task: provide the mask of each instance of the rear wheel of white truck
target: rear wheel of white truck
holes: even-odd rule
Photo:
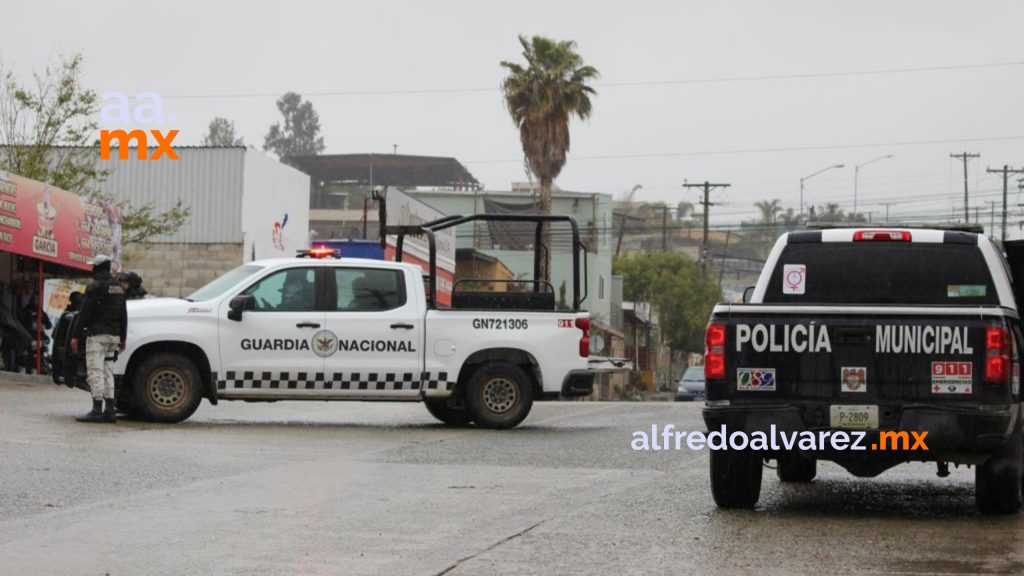
[[[158,353],[143,360],[134,373],[132,401],[133,415],[147,421],[173,423],[183,421],[192,415],[198,407],[202,398],[202,380],[193,362],[187,357],[173,353]]]
[[[1017,513],[1022,505],[1022,474],[1024,467],[1024,436],[1020,425],[1018,424],[1005,444],[983,464],[976,467],[976,506],[981,513],[988,515]]]
[[[467,382],[465,403],[469,414],[474,422],[480,427],[495,429],[505,429],[514,427],[524,420],[531,410],[533,401],[533,391],[532,382],[525,372],[517,365],[501,360],[480,365]]]
[[[781,482],[804,483],[811,482],[816,476],[817,460],[815,459],[806,457],[795,451],[782,454],[777,458],[777,475]]]
[[[711,450],[710,455],[710,472],[712,495],[716,505],[722,508],[736,508],[753,509],[759,499],[762,477],[762,459],[760,454],[754,451],[725,449],[727,450]]]
[[[424,403],[429,413],[444,424],[451,426],[464,426],[472,422],[472,418],[467,409],[463,406],[453,406],[450,399],[425,399]]]

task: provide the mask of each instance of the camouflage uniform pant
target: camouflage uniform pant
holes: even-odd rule
[[[88,336],[86,343],[86,354],[87,378],[93,400],[113,399],[115,395],[115,388],[113,370],[113,362],[106,359],[114,356],[117,351],[120,342],[118,336],[103,334]]]

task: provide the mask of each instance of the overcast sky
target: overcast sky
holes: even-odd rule
[[[0,49],[4,63],[22,77],[46,65],[58,51],[85,55],[85,82],[99,93],[154,91],[165,97],[165,108],[176,117],[177,144],[197,144],[215,115],[233,120],[247,143],[261,146],[269,124],[279,119],[273,95],[292,90],[309,96],[319,114],[327,153],[392,152],[457,157],[488,189],[501,190],[524,178],[518,135],[501,101],[499,60],[520,60],[517,33],[577,40],[582,57],[602,73],[591,120],[572,125],[573,147],[558,185],[565,189],[620,195],[638,183],[642,200],[695,201],[698,193],[681,188],[683,180],[729,182],[733,187],[714,194],[713,225],[753,217],[755,200],[779,198],[785,207],[799,208],[799,179],[832,164],[845,163],[806,182],[805,204],[835,202],[848,210],[853,206],[854,166],[891,153],[893,157],[861,168],[858,208],[880,219],[889,201],[891,217],[963,215],[963,171],[950,152],[978,152],[982,157],[969,163],[972,204],[982,206],[982,222],[989,224],[989,200],[1001,200],[1001,177],[985,174],[986,167],[1024,166],[1024,65],[978,66],[1024,62],[1024,2],[902,1],[558,1],[258,2],[186,1],[158,4],[42,0],[7,3]],[[1011,232],[1016,237],[1024,200],[1014,178],[1010,184]],[[946,67],[933,71],[800,77],[805,75]],[[736,80],[769,75],[789,78]]]

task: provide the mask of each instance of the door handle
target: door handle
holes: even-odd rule
[[[395,329],[401,329],[410,330],[414,328],[415,327],[411,324],[405,323],[395,323],[390,325],[390,328]]]
[[[321,324],[313,322],[307,322],[309,321],[305,322],[301,322],[296,324],[296,327],[301,328],[319,328]]]

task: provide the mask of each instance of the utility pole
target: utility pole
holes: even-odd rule
[[[881,204],[886,207],[885,208],[885,222],[888,223],[889,219],[889,207],[897,203],[895,202],[882,202]]]
[[[968,161],[972,158],[978,158],[981,156],[976,153],[968,153],[966,151],[960,154],[950,154],[950,158],[956,158],[962,160],[964,168],[964,205],[965,223],[969,223],[968,185]]]
[[[990,239],[994,239],[995,223],[995,207],[998,203],[998,201],[992,200],[987,200],[985,204],[988,204],[990,208],[990,222],[989,235]]]
[[[662,252],[667,251],[667,233],[668,213],[669,209],[667,204],[663,205],[662,226]]]
[[[620,230],[619,231],[615,253],[615,256],[619,256],[622,244],[623,237],[626,224],[627,214],[618,214],[621,218]]]
[[[727,230],[726,242],[721,261],[718,282],[720,288],[723,280],[725,265],[725,261],[727,257],[730,242],[731,234],[731,230]]]
[[[709,212],[710,206],[715,205],[709,201],[710,190],[717,188],[726,188],[732,185],[728,183],[712,183],[706,180],[705,182],[692,184],[684,182],[683,186],[686,188],[703,188],[703,201],[699,203],[704,207],[703,232],[703,238],[701,248],[700,262],[703,269],[707,264],[707,250],[709,231]]]
[[[1024,169],[1011,169],[1008,165],[1004,165],[1001,169],[995,169],[987,168],[987,173],[1002,173],[1003,181],[1001,232],[1001,241],[1006,242],[1007,201],[1008,183],[1009,174],[1024,174]]]

